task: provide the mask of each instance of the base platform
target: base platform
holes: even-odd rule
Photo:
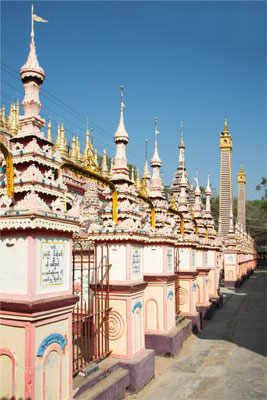
[[[192,331],[192,323],[189,319],[185,319],[180,323],[167,334],[145,334],[145,344],[146,348],[154,350],[157,355],[166,355],[173,356],[178,353],[181,349],[184,341],[187,337],[191,335]]]
[[[154,377],[155,373],[155,354],[154,350],[146,349],[143,353],[130,360],[119,360],[119,366],[128,370],[130,375],[130,384],[127,389],[128,392],[137,393],[141,389]]]
[[[240,279],[239,279],[235,281],[226,281],[225,279],[224,283],[224,287],[235,288],[239,288],[241,285],[242,284],[242,280]]]

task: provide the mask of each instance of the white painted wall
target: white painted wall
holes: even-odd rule
[[[180,248],[179,251],[179,258],[180,262],[179,266],[179,270],[189,270],[190,268],[190,249],[188,248]]]
[[[215,265],[214,266],[215,255],[215,251],[213,250],[209,250],[208,253],[208,265],[206,266],[210,267],[214,267]]]
[[[196,267],[199,268],[203,267],[203,263],[202,256],[203,252],[199,250],[197,250],[196,253]]]
[[[2,238],[0,241],[0,293],[24,294],[28,293],[27,292],[27,283],[28,251],[27,237],[15,237],[11,238]]]
[[[109,248],[109,261],[111,265],[109,277],[111,281],[126,281],[126,245],[124,244],[112,244]]]
[[[150,273],[148,274],[159,273],[163,273],[163,246],[160,246],[157,245],[153,246],[145,246],[144,251],[144,273]]]

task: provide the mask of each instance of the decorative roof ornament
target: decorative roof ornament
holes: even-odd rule
[[[185,175],[185,171],[183,167],[182,174],[182,176],[180,182],[180,186],[187,187],[187,180]]]
[[[113,166],[114,162],[113,157],[111,157],[110,164],[110,170],[109,175],[111,179],[113,176]]]
[[[137,175],[136,179],[135,184],[137,190],[140,191],[141,187],[141,181],[138,167],[137,169]]]
[[[147,139],[145,140],[146,146],[146,158],[145,165],[143,171],[142,179],[146,181],[146,180],[150,180],[151,179],[151,175],[148,167],[147,154],[147,144],[148,140]]]
[[[223,133],[225,133],[229,134],[228,128],[227,125],[227,118],[225,118],[225,123]]]
[[[120,119],[118,127],[116,132],[114,136],[114,140],[116,144],[118,141],[122,141],[126,143],[128,143],[129,139],[128,133],[126,131],[124,124],[123,112],[123,108],[126,107],[124,103],[123,102],[123,86],[121,86],[121,106]]]
[[[129,176],[129,170],[127,162],[126,151],[126,146],[129,140],[129,138],[124,126],[123,113],[123,109],[125,106],[123,102],[123,86],[121,86],[121,106],[120,121],[116,132],[114,136],[114,141],[116,144],[116,153],[114,161],[114,165],[112,173],[113,180],[125,180],[130,183]]]
[[[34,21],[39,22],[49,22],[34,14],[34,7],[32,4],[31,17],[31,37],[30,50],[28,58],[25,64],[21,67],[20,74],[22,80],[24,83],[25,78],[30,77],[32,77],[38,79],[38,84],[42,84],[45,78],[45,74],[43,69],[40,66],[37,57],[34,39]]]
[[[63,156],[68,157],[68,153],[66,144],[65,131],[63,124],[62,122],[60,130],[60,135],[59,150],[62,155]]]
[[[108,169],[107,160],[106,151],[104,147],[103,153],[103,157],[101,169],[101,172],[104,177],[107,177],[108,175]]]
[[[178,146],[180,148],[185,148],[185,145],[183,139],[183,122],[181,122],[180,125],[181,126],[180,130],[181,138],[180,142]]]
[[[198,167],[196,170],[196,176],[198,177],[194,178],[196,182],[195,195],[200,196],[201,194],[200,187],[199,189],[198,174]]]
[[[86,140],[85,147],[83,155],[83,162],[87,162],[86,161],[88,157],[88,153],[90,145],[90,135],[88,127],[88,121],[87,123]]]
[[[155,166],[161,167],[162,164],[158,154],[157,141],[157,134],[160,133],[157,129],[157,117],[155,117],[155,145],[154,154],[152,158],[150,163],[151,167],[157,167]]]
[[[49,120],[47,128],[47,140],[49,140],[52,144],[53,142],[51,131],[51,120]]]
[[[5,115],[5,106],[3,106],[2,111],[2,120],[3,126],[6,130],[7,126]]]
[[[95,147],[95,150],[94,157],[96,170],[98,170],[99,166],[98,165],[98,157],[97,150]]]
[[[75,163],[77,162],[76,151],[76,143],[75,136],[73,136],[72,141],[71,149],[70,154],[70,156],[73,162]]]
[[[82,158],[81,152],[80,149],[80,145],[79,138],[77,135],[76,140],[76,147],[75,145],[76,152],[76,156],[77,162],[80,162]]]
[[[13,134],[11,135],[16,135],[18,131],[18,128],[16,116],[16,108],[15,103],[12,108],[12,116],[10,126],[10,132]]]
[[[58,124],[57,132],[57,136],[54,146],[54,150],[57,150],[58,149],[60,145],[61,135],[60,124]]]
[[[130,179],[134,184],[135,180],[135,171],[134,166],[131,166],[131,175]]]
[[[178,144],[179,150],[179,154],[178,169],[180,168],[184,169],[185,165],[185,153],[184,155],[185,145],[183,139],[183,122],[181,122],[181,130],[180,128],[181,139],[179,145]]]
[[[205,190],[205,194],[207,195],[211,195],[212,191],[211,190],[210,184],[209,173],[208,174],[208,178],[207,185]]]

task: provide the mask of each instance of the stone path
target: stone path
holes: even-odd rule
[[[203,331],[196,336],[192,335],[184,344],[182,351],[173,358],[156,357],[156,371],[155,378],[137,394],[128,394],[125,399],[160,400],[180,399],[203,400],[242,400],[267,399],[267,373],[266,350],[266,283],[267,273],[266,269],[256,271],[238,290],[228,289],[223,289],[225,303],[223,307],[215,313],[211,321],[204,321]]]

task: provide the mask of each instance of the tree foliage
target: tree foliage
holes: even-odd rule
[[[267,200],[267,178],[263,177],[262,178],[262,179],[261,183],[256,186],[256,190],[259,191],[263,189],[264,189],[265,193],[265,194],[262,198],[261,200]]]

